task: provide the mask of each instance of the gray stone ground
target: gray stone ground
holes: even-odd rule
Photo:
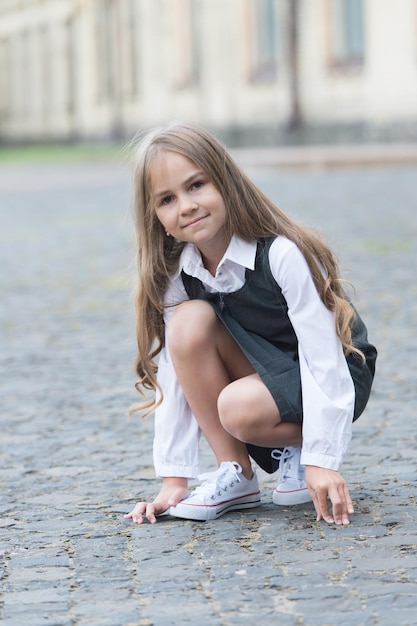
[[[339,254],[344,275],[355,283],[357,304],[379,349],[378,373],[371,402],[356,426],[344,473],[350,485],[357,512],[348,528],[316,523],[312,504],[282,510],[271,504],[272,481],[262,473],[263,505],[259,510],[231,513],[214,522],[200,523],[168,519],[155,525],[133,526],[122,518],[138,498],[151,498],[158,490],[151,463],[152,419],[127,418],[126,408],[137,398],[133,388],[134,330],[132,295],[133,239],[129,205],[129,172],[126,165],[2,166],[0,172],[1,404],[0,485],[0,623],[4,626],[72,626],[79,625],[118,626],[185,625],[230,626],[235,624],[332,625],[417,624],[416,422],[417,314],[417,167],[413,165],[335,169],[251,168],[249,159],[248,172],[290,214],[323,230]],[[202,470],[213,469],[213,458],[203,444]]]

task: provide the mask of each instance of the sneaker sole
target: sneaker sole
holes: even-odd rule
[[[235,510],[248,509],[257,507],[261,504],[260,491],[256,494],[245,496],[229,501],[212,505],[205,505],[179,504],[169,509],[170,516],[197,521],[207,521],[215,519],[228,512]]]
[[[306,503],[312,501],[312,499],[307,488],[303,489],[283,492],[275,490],[273,493],[273,503],[280,506],[301,504]]]

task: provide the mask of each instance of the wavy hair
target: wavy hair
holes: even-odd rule
[[[136,331],[138,352],[136,360],[136,371],[139,378],[135,386],[143,397],[143,401],[131,407],[130,412],[141,410],[149,414],[162,402],[163,394],[156,377],[157,369],[155,358],[164,346],[165,334],[163,317],[164,297],[169,278],[178,267],[179,257],[185,244],[166,235],[163,227],[157,218],[152,202],[151,173],[158,157],[163,152],[173,152],[183,155],[195,163],[206,175],[223,197],[226,209],[226,228],[229,235],[235,234],[246,242],[272,236],[282,235],[293,241],[304,255],[320,297],[327,308],[335,313],[336,331],[343,345],[345,354],[356,353],[363,357],[362,353],[353,345],[350,326],[355,313],[344,293],[339,275],[337,259],[319,233],[296,223],[277,207],[244,173],[235,162],[222,144],[207,131],[198,125],[189,123],[174,123],[152,131],[140,142],[135,154],[133,173],[134,207],[137,251]],[[154,392],[150,397],[146,391]]]

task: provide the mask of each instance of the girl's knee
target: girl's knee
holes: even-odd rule
[[[256,443],[260,437],[265,438],[267,433],[272,433],[276,426],[282,421],[276,403],[268,390],[256,373],[233,382],[226,386],[219,395],[217,405],[219,418],[225,430],[237,439],[246,443]]]
[[[176,309],[169,320],[167,332],[168,341],[171,354],[178,354],[183,355],[193,352],[206,345],[210,338],[212,329],[217,321],[216,315],[210,304],[200,300],[195,300],[182,303]]]
[[[222,390],[218,397],[217,405],[219,418],[224,429],[230,434],[237,439],[244,442],[250,442],[252,437],[253,425],[253,416],[248,409],[248,403],[244,401],[244,398],[237,396],[233,388],[233,383]]]

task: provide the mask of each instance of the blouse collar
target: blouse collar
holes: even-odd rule
[[[233,235],[226,251],[218,266],[218,271],[226,262],[230,262],[254,271],[256,257],[257,241],[255,240],[248,242],[241,239],[235,235]],[[192,243],[187,243],[182,252],[179,261],[178,269],[173,277],[178,277],[183,269],[188,275],[195,275],[197,268],[204,269],[201,254],[197,247]]]

